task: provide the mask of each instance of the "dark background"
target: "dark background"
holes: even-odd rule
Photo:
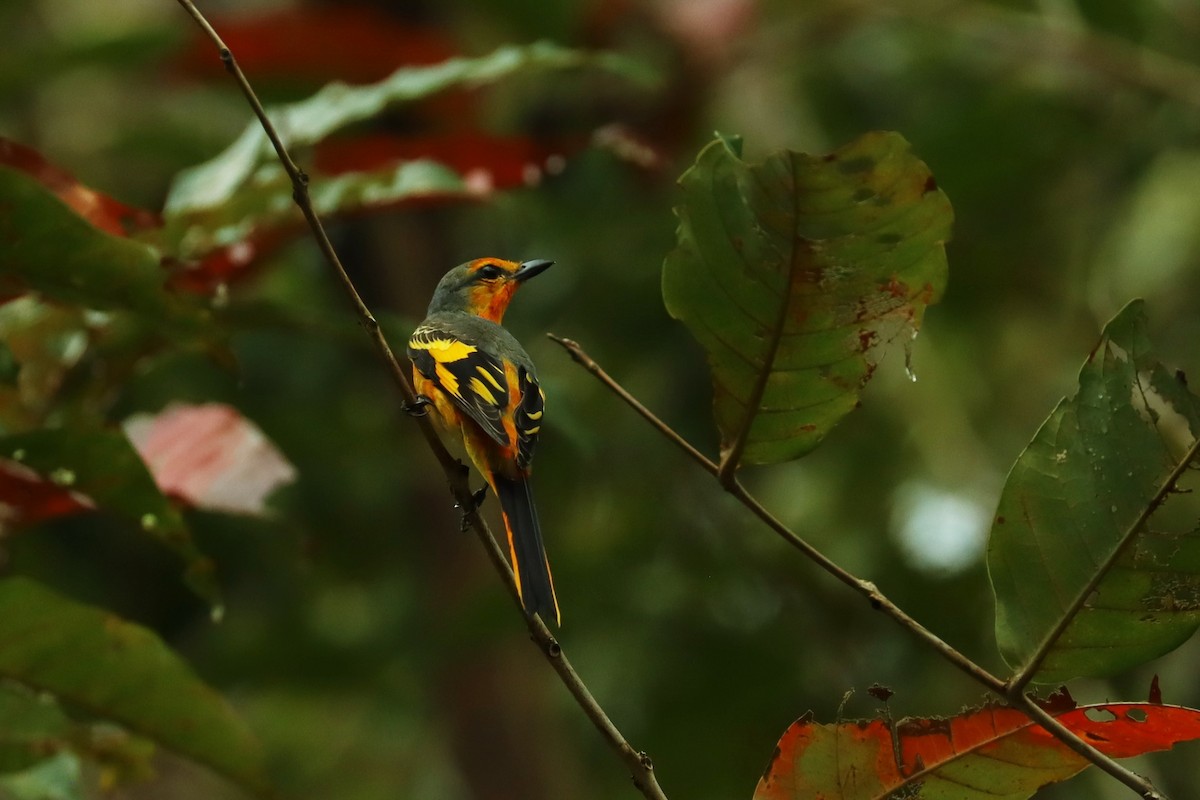
[[[850,717],[874,715],[873,682],[893,688],[892,715],[949,715],[983,700],[982,690],[781,542],[543,336],[548,331],[577,340],[619,381],[705,452],[716,450],[704,355],[662,308],[659,269],[674,240],[674,180],[715,130],[744,136],[749,159],[779,147],[821,154],[870,129],[896,129],[910,140],[956,208],[948,290],[911,349],[912,382],[897,342],[855,412],[807,459],[745,472],[742,480],[783,521],[965,653],[1002,675],[983,554],[988,526],[1006,471],[1060,397],[1073,391],[1075,374],[1105,321],[1134,296],[1147,298],[1152,337],[1165,363],[1196,371],[1200,270],[1200,8],[1180,1],[947,2],[650,0],[478,2],[376,4],[397,33],[397,52],[277,37],[278,55],[234,48],[266,100],[298,99],[334,77],[360,82],[385,76],[411,47],[473,55],[536,38],[617,50],[652,64],[665,79],[658,92],[556,76],[511,81],[462,107],[394,112],[379,128],[435,136],[460,114],[485,131],[543,141],[619,122],[658,157],[644,168],[600,146],[573,150],[560,173],[478,204],[421,204],[335,224],[334,240],[368,300],[400,336],[418,319],[441,272],[470,257],[552,258],[558,265],[523,290],[506,321],[535,359],[549,399],[534,484],[564,617],[560,640],[591,690],[633,744],[653,755],[661,784],[671,798],[748,798],[784,727],[810,708],[821,721]],[[231,699],[266,744],[277,786],[294,798],[634,798],[627,776],[539,655],[476,541],[461,533],[439,471],[311,243],[302,238],[230,290],[242,324],[233,341],[240,369],[231,373],[199,355],[176,354],[146,363],[108,412],[114,421],[175,399],[229,401],[257,423],[299,469],[299,481],[275,494],[268,521],[193,512],[188,518],[204,549],[217,558],[229,609],[219,626],[178,580],[179,563],[119,522],[89,516],[56,523],[6,544],[12,567],[155,628]],[[10,0],[0,7],[0,133],[32,146],[91,185],[134,205],[159,209],[173,174],[222,150],[249,120],[246,106],[182,10],[170,0]],[[1156,672],[1168,703],[1200,704],[1196,643],[1117,680],[1073,685],[1078,700],[1143,699]],[[198,768],[165,757],[154,783],[117,790],[118,798],[216,798],[240,795]],[[1136,762],[1175,798],[1195,796],[1195,745]],[[260,13],[309,14],[319,3],[203,3],[217,24],[239,27]],[[1086,775],[1043,796],[1117,798],[1129,792],[1102,775]],[[273,325],[270,308],[287,309],[308,324]],[[322,10],[352,20],[360,11],[330,2]]]

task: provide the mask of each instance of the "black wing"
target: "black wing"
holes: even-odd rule
[[[544,410],[545,396],[535,378],[525,367],[521,366],[518,370],[518,385],[522,398],[515,412],[515,425],[518,437],[517,465],[523,469],[527,469],[532,459],[540,429]]]
[[[452,334],[436,327],[423,325],[413,333],[409,340],[407,352],[417,370],[426,378],[434,382],[472,419],[499,444],[510,445],[501,417],[509,404],[509,391],[504,365],[499,358]]]

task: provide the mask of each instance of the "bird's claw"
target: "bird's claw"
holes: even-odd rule
[[[485,484],[481,489],[471,494],[469,506],[464,508],[462,504],[456,504],[456,507],[462,509],[462,515],[460,527],[462,532],[466,532],[469,528],[472,517],[475,516],[485,499],[489,487]]]
[[[433,406],[433,401],[428,397],[424,395],[417,395],[413,403],[402,406],[403,411],[413,417],[421,417],[426,416],[429,412],[429,407]]]

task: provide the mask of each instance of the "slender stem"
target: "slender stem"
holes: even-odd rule
[[[1163,481],[1149,502],[1138,516],[1128,527],[1115,548],[1098,567],[1060,616],[1053,628],[1046,635],[1030,659],[1010,681],[1010,691],[1020,693],[1034,677],[1053,647],[1129,545],[1173,490],[1183,474],[1200,453],[1200,437],[1198,437]]]
[[[594,698],[567,658],[556,639],[539,617],[526,617],[532,638],[585,713],[630,769],[634,784],[648,800],[668,800],[656,780],[651,758],[644,752],[635,750],[626,740]],[[471,514],[472,525],[497,571],[504,575],[512,598],[517,608],[523,611],[512,570],[501,548],[486,526],[481,523],[477,514]]]
[[[337,255],[311,202],[308,190],[308,178],[293,160],[232,53],[191,0],[177,0],[219,50],[224,67],[235,79],[263,128],[292,183],[294,200],[304,216],[321,251],[337,276],[363,325],[372,339],[406,405],[412,405],[417,399],[413,387],[386,340],[377,321],[364,302]],[[554,636],[538,617],[525,615],[519,599],[514,576],[502,551],[487,525],[477,513],[470,513],[469,521],[527,623],[533,640],[585,714],[630,770],[635,785],[647,800],[667,800],[656,779],[651,758],[631,746],[604,711],[568,660]],[[452,494],[460,507],[471,508],[473,503],[465,472],[442,443],[428,417],[417,417],[419,428],[444,471]]]
[[[573,360],[596,377],[608,388],[636,411],[663,435],[715,477],[718,473],[718,466],[705,456],[665,423],[659,419],[604,371],[575,341],[559,337],[551,333],[546,336],[566,350]]]
[[[1067,746],[1148,800],[1166,800],[1149,782],[1089,745],[1038,706],[1019,689],[995,676],[936,636],[882,594],[873,583],[859,579],[834,562],[777,519],[738,482],[734,481],[726,490],[782,538],[831,575],[865,597],[874,609],[881,611],[933,649],[954,666],[987,689],[1026,713]],[[718,476],[719,466],[702,454],[669,426],[650,411],[610,376],[574,341],[550,335],[551,339],[564,347],[570,356],[710,474]],[[1185,465],[1196,453],[1195,444],[1185,460]]]
[[[1083,740],[1052,715],[1036,703],[1034,699],[1025,693],[1019,693],[1009,698],[1011,704],[1020,710],[1072,750],[1139,794],[1145,800],[1168,800],[1165,796],[1156,790],[1148,780],[1127,769]]]
[[[994,692],[1004,694],[1006,687],[1004,681],[988,672],[925,628],[880,592],[873,583],[859,579],[834,562],[775,517],[736,480],[726,490],[785,541],[838,580],[864,596],[873,608],[884,613],[934,649],[959,669]],[[574,341],[550,335],[551,339],[565,348],[572,358],[616,394],[710,474],[718,476],[719,466],[701,453],[637,400],[610,376]]]

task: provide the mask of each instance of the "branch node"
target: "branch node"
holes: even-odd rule
[[[737,458],[740,457],[740,453],[736,454],[731,450],[723,453],[717,472],[717,479],[720,485],[727,491],[731,491],[736,482]]]
[[[639,751],[638,754],[639,761],[644,770],[650,773],[654,769],[652,758],[644,751]]]
[[[561,657],[562,653],[562,648],[558,641],[552,635],[545,644],[545,651],[547,656],[553,659],[557,659]]]

